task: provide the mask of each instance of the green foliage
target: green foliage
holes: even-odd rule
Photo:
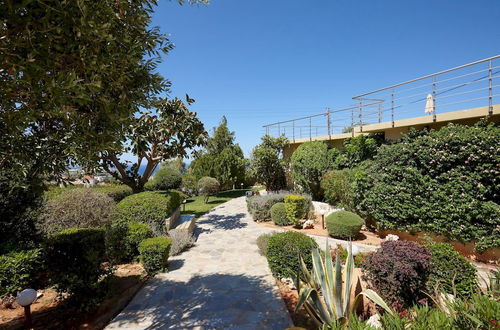
[[[173,48],[168,38],[151,25],[152,8],[157,1],[145,0],[117,4],[114,0],[84,2],[58,1],[48,4],[38,1],[0,2],[2,17],[0,48],[2,52],[2,64],[0,102],[0,130],[2,138],[0,142],[0,163],[22,173],[33,164],[32,169],[40,176],[62,174],[69,163],[74,163],[76,158],[95,163],[92,153],[101,151],[121,138],[121,131],[135,112],[151,103],[157,93],[168,90],[169,82],[165,80],[155,71],[161,56]]]
[[[39,248],[17,252],[12,252],[4,255],[0,255],[0,297],[15,295],[17,292],[29,287],[36,289],[40,275],[43,270],[43,261],[41,248],[40,250]]]
[[[447,293],[455,294],[460,297],[470,296],[478,290],[477,276],[476,273],[477,271],[475,266],[462,256],[449,245],[441,243],[434,243],[427,245],[431,255],[431,260],[429,264],[429,276],[427,284],[427,290],[432,293],[437,284],[441,290]]]
[[[253,149],[251,157],[251,164],[257,180],[258,181],[266,186],[266,190],[271,191],[278,191],[286,187],[285,168],[285,162],[283,158],[283,150],[289,141],[284,137],[274,138],[268,135],[262,136],[262,142]]]
[[[116,210],[116,204],[112,198],[94,189],[83,188],[81,189],[68,190],[55,198],[47,201],[43,207],[40,216],[40,228],[46,234],[50,235],[65,229],[74,228],[88,228],[104,226],[113,217]]]
[[[500,244],[499,192],[500,188],[500,158],[496,155],[500,154],[500,129],[496,124],[468,126],[450,124],[437,131],[412,131],[397,144],[381,146],[370,168],[364,185],[358,188],[366,190],[359,194],[365,197],[358,205],[360,211],[371,215],[378,223],[379,228],[388,229],[424,231],[443,234],[450,238],[465,241],[479,241],[477,247],[478,251]]]
[[[95,304],[99,297],[101,287],[99,282],[109,273],[109,269],[101,266],[105,258],[104,229],[98,228],[72,228],[57,233],[50,237],[45,243],[45,250],[47,261],[47,268],[50,273],[50,277],[51,283],[55,284],[59,292],[69,293],[79,304],[83,308]]]
[[[332,166],[333,160],[329,151],[326,143],[318,141],[302,143],[293,153],[291,157],[291,163],[292,175],[296,189],[298,190],[312,195],[314,199],[318,200],[322,198],[322,193],[320,183],[323,174]]]
[[[291,222],[295,225],[299,225],[299,220],[303,219],[307,214],[309,209],[309,205],[310,201],[307,200],[304,196],[298,195],[288,195],[284,197],[285,210],[287,218]]]
[[[274,233],[269,239],[267,253],[267,258],[269,266],[274,276],[281,278],[286,278],[293,277],[299,272],[299,256],[301,256],[309,269],[312,267],[311,249],[319,247],[318,246],[314,239],[304,234],[296,232],[283,232],[281,233]]]
[[[163,190],[176,189],[180,187],[182,182],[182,177],[180,173],[177,169],[170,166],[162,167],[155,173],[152,181],[147,182],[152,182],[148,188],[148,190]]]
[[[188,106],[181,100],[176,98],[171,100],[167,99],[159,100],[154,104],[156,108],[154,114],[150,111],[140,112],[130,119],[130,123],[122,134],[123,138],[120,144],[115,143],[104,152],[95,154],[94,158],[100,159],[102,168],[118,180],[132,188],[134,193],[141,192],[155,169],[162,160],[166,161],[172,158],[187,156],[189,150],[204,145],[207,134],[203,125],[199,120],[196,113],[189,111]],[[120,161],[120,157],[126,153],[130,153],[137,157],[136,162],[126,161]],[[138,172],[145,158],[147,163],[142,174]],[[186,96],[187,103],[190,104],[195,101]]]
[[[164,237],[156,237],[143,240],[139,245],[138,249],[140,253],[140,258],[144,268],[149,275],[153,275],[160,271],[166,271],[170,247],[172,243],[172,239]]]
[[[340,257],[336,255],[335,266],[328,254],[324,254],[322,259],[320,249],[316,248],[312,250],[312,271],[311,273],[301,256],[300,261],[300,272],[297,278],[299,299],[295,309],[296,311],[303,306],[317,325],[323,329],[330,328],[335,328],[338,326],[346,327],[350,321],[350,317],[355,314],[358,302],[360,297],[365,296],[381,307],[389,314],[393,314],[392,310],[388,306],[379,295],[372,290],[368,289],[362,291],[356,295],[351,304],[351,296],[353,288],[356,284],[353,280],[354,266],[354,262],[352,254],[352,246],[350,242],[349,245],[347,260],[343,270],[342,267]],[[326,251],[330,250],[327,244]]]
[[[344,169],[342,170],[332,170],[327,172],[323,177],[321,181],[321,186],[324,192],[325,201],[332,205],[345,208],[350,210],[354,209],[353,187],[355,170],[351,169]]]
[[[194,175],[190,174],[185,174],[182,176],[182,180],[181,187],[182,191],[186,193],[191,196],[196,195],[197,193],[197,181],[198,181]]]
[[[140,222],[131,222],[127,223],[122,221],[117,221],[106,227],[105,241],[106,247],[106,255],[108,259],[114,263],[128,262],[138,255],[138,246],[141,241],[147,238],[154,237],[152,229],[147,224]]]
[[[500,301],[492,299],[485,295],[476,293],[468,299],[459,299],[454,306],[454,309],[456,317],[454,319],[456,328],[461,329],[497,329],[500,316]]]
[[[127,234],[126,239],[129,246],[134,256],[138,255],[138,247],[140,243],[144,240],[148,238],[153,238],[153,232],[151,228],[147,224],[139,222],[130,222],[127,227]]]
[[[208,200],[211,195],[215,195],[219,190],[220,189],[220,185],[218,181],[214,178],[210,177],[202,177],[198,182],[198,191],[200,195],[205,196],[205,203],[208,203]]]
[[[111,198],[117,203],[119,202],[126,197],[132,194],[133,193],[131,188],[125,185],[116,184],[114,185],[103,185],[95,186],[90,188],[102,193],[105,194]]]
[[[285,203],[279,202],[272,206],[270,210],[271,218],[274,224],[276,225],[283,226],[287,226],[292,224],[294,223],[288,219],[285,207]]]
[[[166,225],[165,221],[180,205],[181,202],[179,194],[175,192],[152,191],[135,194],[127,197],[117,204],[116,221],[121,221],[126,223],[136,221],[148,224],[153,231],[155,235],[161,235],[165,233]]]
[[[247,208],[249,212],[252,216],[254,220],[258,222],[263,221],[272,221],[271,210],[272,206],[278,203],[283,203],[285,195],[283,194],[270,194],[268,195],[262,195],[264,196],[257,195],[250,197],[246,199],[247,204]]]
[[[205,150],[197,155],[189,167],[192,174],[198,177],[202,177],[207,176],[216,178],[220,183],[222,189],[230,189],[235,185],[239,185],[245,181],[245,171],[246,164],[243,153],[239,145],[235,143],[235,133],[229,130],[227,124],[227,119],[223,117],[218,127],[214,129],[213,137],[209,137]]]
[[[325,220],[327,229],[329,234],[330,235],[337,238],[348,239],[353,239],[357,237],[364,223],[364,220],[356,214],[348,211],[336,211],[327,216]]]
[[[269,241],[272,236],[272,234],[262,234],[257,238],[256,243],[258,247],[260,254],[264,256],[267,256],[268,246]]]
[[[354,167],[361,162],[373,158],[376,153],[378,148],[381,144],[383,137],[378,135],[373,135],[369,136],[363,135],[359,136],[345,139],[343,145],[343,149],[335,159],[334,162],[333,167],[337,169],[350,168]]]

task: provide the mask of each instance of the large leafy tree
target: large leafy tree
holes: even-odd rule
[[[205,149],[197,154],[190,167],[190,172],[198,177],[210,176],[217,179],[220,183],[223,189],[231,188],[235,184],[244,182],[245,176],[245,161],[242,149],[235,141],[235,133],[229,130],[226,117],[222,117],[218,127],[214,128],[213,134],[208,141]]]
[[[185,157],[193,148],[205,145],[207,134],[203,125],[199,120],[194,112],[190,112],[186,105],[180,99],[176,98],[172,100],[161,100],[155,113],[147,112],[143,113],[128,126],[122,140],[98,155],[103,169],[125,184],[131,187],[134,192],[140,192],[144,190],[144,186],[156,168],[161,162],[176,157]],[[126,153],[131,153],[137,158],[135,162],[121,160]],[[142,173],[140,168],[144,165]]]
[[[285,162],[283,153],[284,147],[289,143],[285,136],[274,138],[268,135],[264,135],[262,138],[262,142],[253,149],[251,159],[251,164],[257,180],[266,186],[266,190],[275,191],[282,189],[286,187],[285,166]]]

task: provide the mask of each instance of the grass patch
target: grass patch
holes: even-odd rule
[[[215,196],[211,196],[207,204],[204,201],[204,196],[189,197],[185,205],[181,206],[182,214],[192,214],[197,218],[201,216],[213,208],[234,198],[244,196],[247,190],[243,189],[239,189],[235,190],[232,190],[221,192]]]

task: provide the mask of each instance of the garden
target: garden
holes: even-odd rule
[[[362,136],[346,139],[342,149],[330,148],[325,142],[305,142],[289,155],[285,155],[285,139],[266,136],[252,153],[254,165],[273,169],[268,172],[258,171],[257,180],[267,187],[247,199],[247,208],[253,219],[264,227],[282,230],[273,234],[265,234],[257,240],[258,247],[267,260],[296,326],[313,329],[317,327],[360,329],[374,328],[395,329],[411,328],[476,329],[495,329],[500,316],[499,287],[499,243],[500,213],[498,184],[500,164],[498,142],[500,130],[496,124],[481,122],[473,126],[449,125],[438,130],[411,131],[399,141],[387,142],[379,136]],[[322,237],[329,237],[329,245],[317,246]]]

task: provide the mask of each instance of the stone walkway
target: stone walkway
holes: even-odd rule
[[[107,329],[284,329],[293,325],[267,264],[265,257],[261,256],[255,243],[257,237],[264,233],[274,231],[257,225],[248,214],[246,208],[245,197],[234,199],[215,208],[198,220],[195,234],[198,238],[195,246],[180,255],[169,259],[169,272],[160,274],[150,280],[125,309],[108,325]]]

